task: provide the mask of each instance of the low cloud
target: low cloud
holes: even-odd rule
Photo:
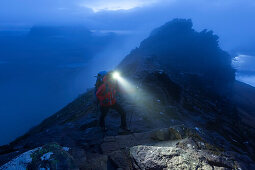
[[[252,0],[213,0],[150,0],[98,0],[60,0],[56,1],[48,0],[26,0],[22,1],[18,0],[0,0],[0,22],[2,27],[4,24],[11,25],[25,25],[42,24],[46,25],[81,24],[86,25],[89,29],[96,30],[113,30],[136,31],[141,32],[147,36],[151,30],[174,18],[189,18],[193,20],[195,30],[201,30],[206,28],[214,31],[220,38],[220,44],[225,50],[229,51],[254,42],[255,36],[254,32],[255,28],[255,23],[252,22],[255,15],[255,2]]]
[[[95,12],[106,11],[113,11],[124,10],[128,10],[140,7],[144,7],[155,4],[159,3],[163,0],[127,0],[129,1],[123,0],[107,0],[109,1],[101,0],[96,0],[94,1],[85,1],[81,4],[80,5],[91,9]]]

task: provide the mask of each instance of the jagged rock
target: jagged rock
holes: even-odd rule
[[[164,148],[151,146],[147,146],[139,145],[141,146],[136,146],[131,148],[130,151],[131,156],[133,159],[135,164],[141,169],[160,169],[167,168],[167,158],[169,157],[178,156],[179,154],[176,150],[172,150],[172,148]]]
[[[179,126],[177,126],[171,127],[169,128],[170,138],[170,139],[174,140],[183,139],[190,135],[190,130],[189,130],[183,125]]]
[[[170,138],[170,136],[169,129],[167,128],[163,128],[165,129],[160,129],[155,131],[152,137],[153,139],[162,141],[167,140],[171,139]]]
[[[156,140],[163,141],[172,139],[170,140],[178,140],[183,139],[189,136],[191,132],[190,133],[190,129],[189,131],[185,126],[181,125],[182,126],[174,126],[169,128],[165,128],[156,130],[152,133],[152,138]]]
[[[32,159],[32,162],[28,165],[27,169],[38,169],[43,168],[47,169],[49,168],[53,170],[67,169],[78,169],[74,161],[74,159],[66,150],[66,149],[55,143],[51,143],[53,144],[48,144],[44,146],[35,152],[31,155]]]
[[[36,148],[32,150],[30,150],[18,156],[12,160],[0,167],[1,170],[11,170],[15,169],[26,170],[28,164],[32,162],[32,157],[31,155],[38,150],[42,148]]]
[[[8,170],[17,169],[26,169],[30,170],[35,169],[43,169],[41,168],[48,169],[57,170],[66,169],[70,169],[74,170],[78,168],[75,163],[73,157],[67,152],[67,148],[64,148],[59,145],[55,143],[51,143],[41,147],[36,148],[32,150],[30,150],[22,154],[16,158],[2,166],[0,169],[10,169]]]
[[[217,168],[228,169],[238,169],[247,168],[247,167],[236,164],[236,160],[225,155],[213,155],[209,152],[202,151],[196,150],[192,148],[184,150],[180,148],[174,147],[167,147],[147,146],[141,145],[139,146],[135,146],[130,149],[130,154],[137,169],[145,170],[146,169],[190,169],[213,169]]]

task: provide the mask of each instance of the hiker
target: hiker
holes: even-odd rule
[[[118,83],[118,81],[117,80],[113,78],[113,72],[110,72],[108,73],[104,71],[99,73],[98,73],[96,85],[96,96],[100,106],[100,109],[101,113],[99,123],[101,128],[105,131],[107,130],[105,126],[105,118],[109,109],[112,109],[117,111],[121,116],[121,129],[125,131],[128,131],[127,127],[126,118],[126,114],[124,110],[121,106],[121,105],[117,103],[117,94],[119,90]]]

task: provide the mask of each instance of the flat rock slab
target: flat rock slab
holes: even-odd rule
[[[136,145],[142,144],[146,144],[155,143],[155,142],[151,137],[154,132],[152,131],[148,132],[142,133],[136,133],[128,135],[110,136],[106,136],[104,139],[102,144],[101,145],[101,149],[104,154],[108,154],[114,151],[117,151],[122,149],[126,149]]]

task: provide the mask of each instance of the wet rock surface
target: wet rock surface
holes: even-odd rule
[[[245,168],[245,165],[239,165],[234,162],[236,161],[232,158],[223,154],[219,156],[208,153],[204,151],[198,151],[194,149],[190,148],[185,150],[177,147],[168,147],[146,146],[136,146],[131,148],[130,152],[136,166],[135,170],[136,169],[213,169],[217,168],[228,169],[238,169]],[[247,168],[253,168],[248,166]]]

